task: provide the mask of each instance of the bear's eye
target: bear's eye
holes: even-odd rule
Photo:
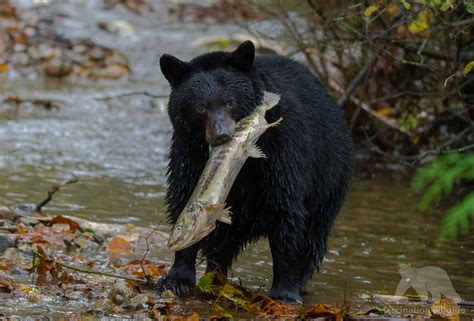
[[[232,98],[228,99],[225,102],[225,104],[227,108],[232,108],[234,107],[236,103],[234,99]]]
[[[196,107],[196,111],[199,113],[204,113],[205,111],[206,110],[204,105],[197,105]]]

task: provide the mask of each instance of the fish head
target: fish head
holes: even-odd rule
[[[183,211],[176,222],[170,235],[168,243],[168,246],[171,251],[178,251],[186,248],[196,243],[209,234],[215,226],[215,224],[210,223],[208,219],[207,206],[200,202],[191,202]]]

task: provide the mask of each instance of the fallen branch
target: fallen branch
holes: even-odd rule
[[[146,280],[148,281],[152,281],[152,278],[148,275],[144,266],[143,265],[143,261],[144,263],[145,259],[149,252],[149,244],[148,240],[155,231],[156,233],[157,228],[160,226],[163,221],[162,219],[154,228],[145,238],[146,246],[146,250],[140,262],[140,265],[144,274]]]
[[[54,259],[54,263],[64,268],[72,270],[77,272],[89,274],[100,275],[110,277],[127,280],[138,282],[150,283],[149,282],[149,281],[145,279],[134,278],[132,277],[127,277],[110,273],[98,271],[88,270],[75,267]],[[34,254],[33,258],[35,258],[35,256],[41,257],[45,259],[49,259],[49,258],[36,251],[32,250],[33,255]]]
[[[60,184],[52,186],[49,190],[48,192],[48,196],[40,203],[37,205],[35,211],[37,212],[41,212],[41,209],[53,199],[53,195],[63,187],[70,184],[77,183],[79,180],[76,178],[74,178],[69,180],[65,183]]]

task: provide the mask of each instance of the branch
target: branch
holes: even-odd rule
[[[375,64],[382,49],[378,49],[364,66],[356,75],[352,80],[349,85],[344,92],[342,96],[338,99],[337,103],[341,108],[350,97],[354,91],[372,67]]]
[[[148,283],[148,280],[140,279],[139,278],[127,277],[110,273],[98,271],[88,270],[83,269],[71,266],[63,262],[54,259],[54,263],[64,268],[72,270],[77,272],[89,274],[100,275],[110,277],[139,282],[143,282]],[[50,259],[49,258],[36,251],[32,250],[33,254],[46,259]]]
[[[375,118],[379,120],[388,126],[400,132],[405,134],[410,137],[414,135],[411,132],[403,128],[396,124],[395,120],[388,118],[382,116],[378,114],[366,103],[359,99],[354,97],[348,98],[355,104]],[[333,80],[329,79],[328,85],[332,87],[332,88],[340,93],[344,94],[344,90]]]
[[[41,202],[37,205],[35,211],[37,212],[41,212],[42,207],[43,207],[51,201],[54,194],[60,190],[63,187],[70,184],[79,182],[78,181],[78,179],[74,178],[64,183],[52,186],[48,192],[48,196]]]

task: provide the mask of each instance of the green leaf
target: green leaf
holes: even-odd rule
[[[474,61],[471,61],[465,65],[463,72],[465,76],[469,73],[471,72],[474,67]]]
[[[208,293],[212,292],[211,286],[212,284],[213,279],[213,275],[210,273],[206,273],[199,279],[198,286],[200,290],[206,293]]]
[[[472,14],[474,14],[474,0],[464,0],[464,6],[465,6],[467,11]]]

